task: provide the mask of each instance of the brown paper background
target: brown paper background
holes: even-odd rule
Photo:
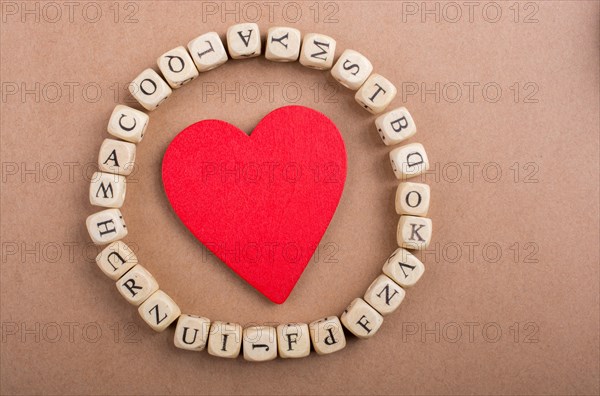
[[[1,394],[64,393],[243,394],[597,394],[599,390],[599,275],[598,271],[599,5],[596,1],[476,2],[469,22],[469,6],[459,2],[366,2],[295,3],[303,16],[293,23],[295,4],[273,2],[273,15],[265,4],[178,1],[116,3],[75,1],[72,23],[64,3],[60,17],[44,2],[3,2],[0,46],[2,91],[1,128],[2,193],[1,197],[2,251],[0,292],[2,329],[0,383]],[[435,171],[424,179],[432,186],[433,246],[424,259],[427,273],[373,339],[363,342],[350,337],[347,348],[331,356],[253,364],[178,350],[172,344],[173,329],[159,334],[151,331],[94,265],[95,252],[84,227],[85,217],[95,210],[87,201],[88,182],[112,107],[127,100],[125,85],[165,51],[213,29],[223,35],[237,14],[213,15],[205,11],[238,7],[240,20],[255,18],[255,4],[263,10],[258,21],[263,33],[271,25],[287,25],[336,37],[339,50],[352,47],[368,56],[378,71],[397,84],[400,91],[393,105],[407,105],[420,130],[412,141],[424,143]],[[328,73],[305,69],[298,64],[272,64],[261,58],[227,63],[182,89],[151,115],[149,130],[138,151],[139,171],[131,179],[123,212],[140,260],[185,312],[240,323],[306,321],[341,312],[353,298],[362,295],[396,245],[393,195],[397,184],[370,116],[355,104],[351,92],[337,86]],[[170,140],[184,127],[203,118],[220,118],[249,131],[269,111],[292,102],[295,87],[302,89],[298,102],[329,115],[343,134],[349,158],[347,181],[340,205],[316,255],[284,305],[273,305],[203,249],[172,213],[161,186],[160,159]],[[440,95],[406,95],[406,88],[440,86]],[[222,94],[222,84],[229,90],[239,85],[239,103],[233,94]],[[39,22],[22,8],[39,9]],[[206,90],[217,87],[221,94],[203,96]],[[421,7],[439,11],[435,14],[420,14]],[[503,90],[498,100],[493,100],[496,86]],[[456,101],[456,87],[462,88],[462,97]],[[39,92],[22,96],[23,88]],[[255,98],[257,84],[263,93]]]

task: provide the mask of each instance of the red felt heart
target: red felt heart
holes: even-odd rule
[[[176,136],[169,146],[163,158],[162,175],[166,194],[174,210],[185,225],[201,242],[240,276],[275,303],[284,303],[313,254],[329,223],[340,200],[346,176],[346,156],[344,144],[340,134],[333,122],[319,112],[300,106],[287,106],[273,111],[261,120],[250,136],[234,126],[218,119],[201,121],[186,128]]]

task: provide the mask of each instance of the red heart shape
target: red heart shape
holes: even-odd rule
[[[319,112],[300,106],[286,106],[273,111],[260,121],[250,136],[225,121],[211,120],[200,121],[186,128],[173,139],[163,158],[162,175],[165,192],[175,212],[193,235],[240,276],[275,303],[284,303],[311,258],[331,219],[340,200],[346,176],[346,156],[344,144],[340,134],[333,122]]]

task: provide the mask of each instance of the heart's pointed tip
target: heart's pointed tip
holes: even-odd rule
[[[278,293],[274,295],[271,295],[263,293],[269,300],[276,304],[280,305],[284,303],[287,299],[291,293],[291,290],[288,291],[283,293],[284,294]]]

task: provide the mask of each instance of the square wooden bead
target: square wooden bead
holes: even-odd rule
[[[389,155],[393,171],[396,177],[401,180],[417,176],[425,172],[429,169],[429,161],[423,145],[419,143],[410,144],[398,147],[390,151]]]
[[[158,332],[162,332],[172,323],[177,320],[181,313],[180,309],[176,303],[164,292],[162,290],[158,290],[147,299],[143,304],[139,306],[138,311],[143,320],[154,330]]]
[[[251,326],[243,330],[243,356],[245,360],[256,362],[274,360],[277,356],[277,341],[276,330],[274,327],[266,326]]]
[[[232,59],[244,59],[259,56],[261,53],[261,41],[259,28],[257,24],[253,23],[241,23],[229,27],[227,31],[227,43],[229,54]]]
[[[164,78],[171,88],[176,89],[193,80],[198,77],[199,73],[193,61],[185,47],[179,46],[161,55],[157,60],[157,64]]]
[[[138,264],[138,260],[132,249],[123,242],[119,240],[112,243],[105,247],[96,257],[96,263],[103,273],[111,279],[116,281],[128,271],[136,265]]]
[[[299,59],[301,43],[301,32],[297,29],[289,27],[271,27],[268,31],[266,43],[265,56],[267,60],[279,62],[293,62]]]
[[[239,355],[242,343],[242,328],[239,324],[226,322],[217,321],[212,323],[211,326],[207,346],[207,350],[210,355],[226,358],[235,358]]]
[[[105,139],[100,148],[98,162],[99,169],[104,172],[105,172],[127,176],[134,170],[136,151],[136,146],[135,144],[112,139]]]
[[[86,224],[88,232],[93,242],[98,245],[102,245],[110,243],[125,237],[128,233],[126,225],[119,209],[108,209],[89,215],[86,220]]]
[[[146,110],[151,111],[155,109],[172,94],[172,90],[165,80],[161,77],[152,69],[146,69],[135,78],[129,85],[129,90],[131,94]]]
[[[227,53],[219,36],[216,32],[208,32],[192,40],[188,44],[188,49],[195,64],[197,69],[201,72],[205,72],[213,69],[225,63],[228,59]]]
[[[385,113],[377,117],[375,121],[375,124],[379,134],[384,144],[389,146],[397,144],[413,136],[418,131],[412,117],[406,108],[401,107]]]
[[[126,178],[123,176],[115,174],[102,172],[95,172],[92,176],[90,184],[89,196],[90,202],[92,205],[110,208],[120,208],[124,203],[126,192]]]
[[[336,46],[336,41],[332,38],[323,34],[313,33],[309,33],[303,38],[299,61],[302,65],[307,67],[319,70],[328,70],[332,67],[334,59]]]
[[[364,339],[372,337],[376,333],[383,323],[383,316],[361,298],[356,298],[351,302],[342,315],[340,319],[343,325],[358,338]]]
[[[331,74],[339,83],[348,88],[354,90],[358,90],[371,74],[373,70],[373,67],[370,61],[364,56],[358,52],[350,49],[344,51],[331,70]]]
[[[395,204],[396,213],[401,215],[426,216],[428,212],[430,203],[430,186],[424,183],[402,182],[399,185],[396,191]]]
[[[290,323],[286,324],[282,324],[277,327],[277,333],[279,356],[282,358],[300,358],[309,356],[310,352],[310,334],[308,325],[304,323]]]
[[[397,89],[389,80],[378,74],[372,74],[365,82],[355,94],[355,100],[366,110],[373,114],[378,114],[385,110],[395,97],[397,93]]]
[[[425,271],[425,267],[418,258],[408,251],[402,248],[398,248],[387,260],[383,267],[383,273],[404,288],[412,287],[417,283]]]
[[[330,316],[315,321],[309,324],[309,330],[313,347],[317,354],[321,355],[333,353],[342,349],[346,346],[346,341],[340,320],[335,316]]]
[[[397,229],[397,241],[399,246],[404,248],[418,250],[426,249],[430,244],[432,236],[432,222],[429,218],[405,215],[401,215]]]
[[[120,139],[133,143],[138,143],[142,141],[149,122],[149,116],[143,112],[124,105],[117,105],[114,109],[110,117],[107,129],[108,133]]]
[[[378,312],[384,316],[391,313],[397,309],[403,300],[406,293],[402,288],[386,275],[381,274],[373,281],[365,293],[364,300]]]
[[[122,296],[131,304],[137,306],[141,304],[154,293],[159,289],[158,283],[149,271],[147,271],[142,265],[136,265],[118,280],[116,284],[117,289]]]
[[[191,315],[182,314],[178,320],[174,336],[174,345],[178,348],[193,351],[201,351],[205,348],[207,341],[210,328],[210,321],[208,318]]]

